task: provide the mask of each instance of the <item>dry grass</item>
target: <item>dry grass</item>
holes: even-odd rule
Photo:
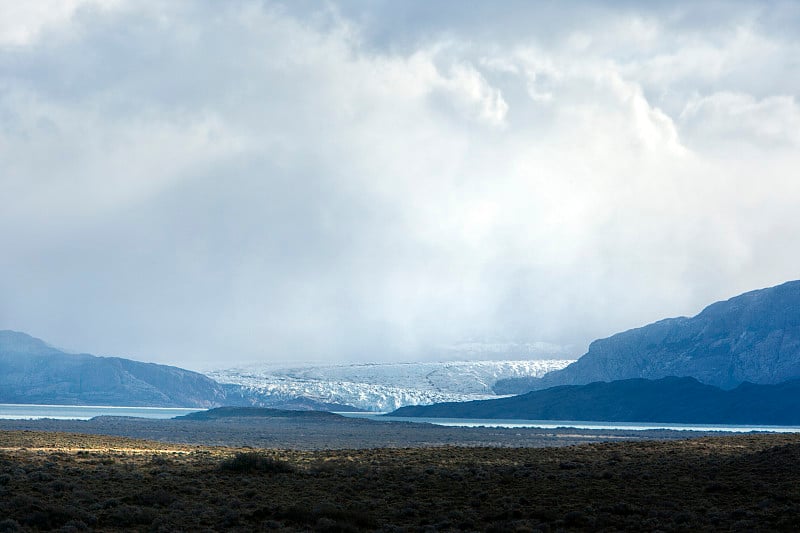
[[[405,531],[457,531],[654,530],[673,531],[720,530],[796,530],[800,524],[800,435],[748,435],[679,441],[589,444],[562,448],[435,448],[320,451],[262,450],[176,445],[105,436],[12,431],[0,433],[0,531],[29,530],[176,531],[230,530]],[[256,457],[255,464],[281,465],[287,468],[224,468],[238,457]]]

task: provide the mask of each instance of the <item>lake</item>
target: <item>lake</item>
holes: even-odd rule
[[[167,419],[203,410],[198,408],[172,408],[150,407],[100,406],[37,405],[18,404],[0,404],[0,419],[39,419],[46,418],[68,420],[87,420],[97,416],[121,416],[160,419]]]
[[[353,418],[360,418],[386,422],[391,421],[424,423],[452,427],[528,428],[552,429],[567,428],[598,430],[655,430],[660,429],[711,432],[712,431],[745,433],[751,432],[800,433],[800,426],[738,425],[650,423],[579,421],[491,419],[466,419],[386,416],[386,413],[364,412],[353,413],[341,412],[337,414]],[[172,408],[150,407],[42,405],[12,404],[0,404],[0,419],[40,419],[45,418],[67,420],[88,420],[97,416],[120,416],[159,419],[167,419],[204,410],[197,408]]]

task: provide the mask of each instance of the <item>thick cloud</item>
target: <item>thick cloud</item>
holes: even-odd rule
[[[712,300],[797,277],[800,186],[794,178],[799,158],[800,13],[795,3],[654,4],[646,11],[631,3],[512,3],[499,10],[490,3],[365,2],[318,3],[84,1],[0,6],[0,250],[0,328],[22,329],[64,347],[198,367],[254,360],[372,360],[437,358],[445,347],[471,339],[551,343],[579,355],[589,340],[669,315],[692,314]]]

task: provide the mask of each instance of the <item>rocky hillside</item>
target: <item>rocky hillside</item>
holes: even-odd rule
[[[773,384],[800,377],[800,281],[791,281],[775,287],[749,292],[725,301],[714,303],[694,317],[671,318],[593,342],[585,355],[566,368],[549,373],[541,378],[518,378],[497,381],[494,391],[499,394],[517,394],[562,385],[575,385],[635,378],[657,379],[668,376],[690,376],[703,383],[729,389],[746,381],[761,384]]]
[[[26,334],[12,331],[0,331],[0,403],[26,403],[181,407],[209,407],[225,403],[225,392],[222,386],[204,375],[175,367],[134,361],[116,357],[98,357],[87,354],[68,354]]]

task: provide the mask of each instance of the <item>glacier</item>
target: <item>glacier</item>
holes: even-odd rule
[[[385,412],[409,405],[426,405],[442,402],[480,400],[500,397],[493,392],[494,383],[500,379],[520,377],[539,377],[550,371],[562,369],[574,361],[566,359],[543,359],[539,360],[499,360],[398,363],[371,363],[304,365],[285,367],[265,364],[207,371],[206,375],[220,383],[238,385],[257,397],[261,405],[279,404],[292,399],[305,398],[324,403],[348,405],[367,411]]]

